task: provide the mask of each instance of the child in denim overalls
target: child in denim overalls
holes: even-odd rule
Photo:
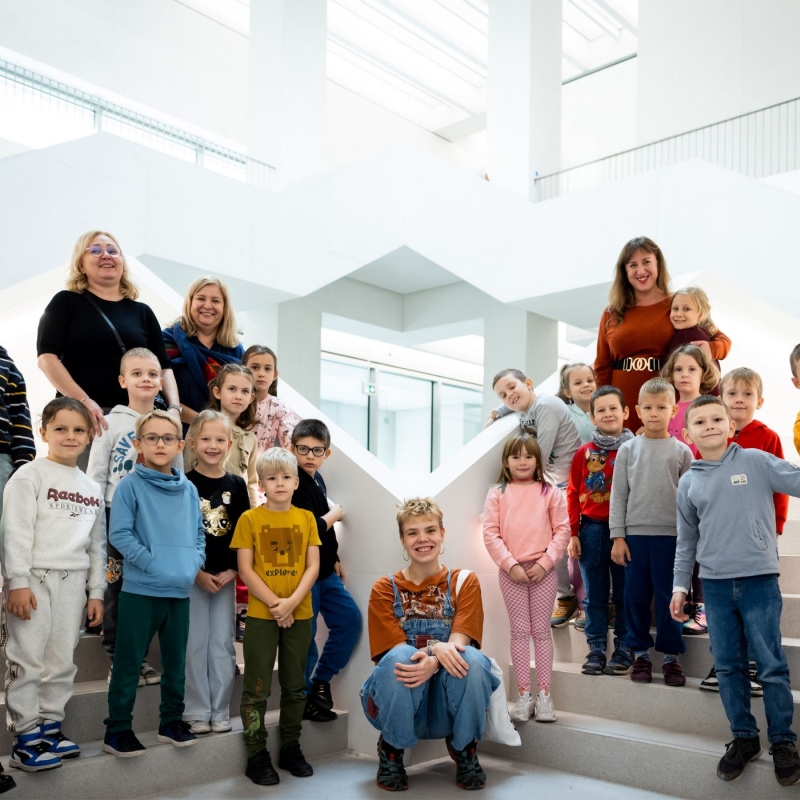
[[[369,722],[382,732],[378,742],[379,765],[376,783],[387,791],[403,791],[409,786],[403,763],[403,750],[414,746],[418,739],[445,738],[449,754],[457,766],[456,783],[463,789],[482,789],[487,778],[477,759],[477,743],[483,735],[490,698],[499,681],[491,674],[489,659],[479,651],[484,616],[478,579],[470,573],[457,590],[459,570],[450,570],[438,564],[444,538],[441,511],[433,499],[415,498],[404,503],[397,516],[404,558],[410,562],[407,568],[376,581],[369,600],[370,655],[377,665],[361,690],[362,705]]]

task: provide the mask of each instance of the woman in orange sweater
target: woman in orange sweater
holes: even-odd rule
[[[674,331],[670,319],[671,298],[669,286],[670,278],[662,250],[648,237],[635,237],[623,247],[616,264],[614,279],[609,295],[609,304],[601,317],[598,334],[597,354],[594,366],[598,386],[611,385],[620,388],[626,398],[632,398],[632,410],[625,426],[636,432],[641,426],[641,421],[633,409],[641,387],[648,379],[659,376]],[[692,342],[703,349],[711,358],[721,360],[727,356],[731,343],[727,336],[718,331],[709,342]]]

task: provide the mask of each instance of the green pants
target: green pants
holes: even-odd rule
[[[278,654],[278,670],[281,693],[279,726],[282,746],[290,742],[299,740],[306,699],[304,672],[311,639],[311,620],[297,620],[288,628],[282,628],[273,620],[258,619],[248,616],[246,620],[243,653],[245,665],[241,703],[241,711],[246,749],[249,757],[266,749],[267,734],[265,723],[265,716],[277,650]]]
[[[160,724],[182,720],[184,707],[185,663],[189,626],[189,599],[153,597],[126,592],[123,588],[119,595],[116,645],[111,680],[108,693],[109,715],[104,722],[109,734],[132,729],[133,710],[142,660],[154,635],[158,633],[163,671],[161,682]]]

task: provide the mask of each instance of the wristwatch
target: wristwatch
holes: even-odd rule
[[[433,638],[428,640],[427,647],[427,655],[430,657],[435,657],[432,650],[434,645],[440,643],[439,640]]]

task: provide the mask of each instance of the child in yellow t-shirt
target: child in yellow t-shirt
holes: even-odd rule
[[[278,766],[297,777],[309,777],[314,771],[303,757],[299,743],[305,700],[304,670],[311,637],[312,602],[310,592],[318,574],[320,541],[314,515],[291,505],[292,495],[298,484],[298,466],[293,454],[280,448],[272,448],[259,456],[256,467],[259,482],[268,504],[246,511],[239,519],[231,545],[238,553],[238,571],[249,591],[249,601],[243,648],[245,665],[241,709],[248,760],[246,775],[257,785],[279,784],[279,775],[274,769],[266,746],[267,734],[264,720],[277,650],[281,688],[280,721],[281,747]]]

